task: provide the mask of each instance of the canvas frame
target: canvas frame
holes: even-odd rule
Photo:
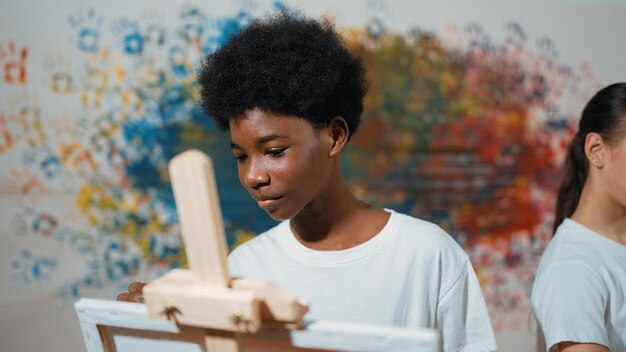
[[[87,352],[125,352],[129,351],[174,352],[206,352],[204,341],[208,329],[176,325],[175,321],[150,319],[145,304],[83,298],[76,303],[75,307],[85,343]],[[435,330],[347,323],[327,322],[311,322],[306,324],[305,328],[293,329],[285,325],[275,326],[268,325],[256,334],[244,334],[243,339],[244,351],[266,352],[275,351],[396,351],[431,352],[439,351],[439,336]]]

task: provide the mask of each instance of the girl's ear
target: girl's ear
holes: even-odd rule
[[[585,153],[589,163],[589,165],[598,168],[602,168],[604,164],[607,153],[607,146],[603,138],[598,133],[592,132],[588,133],[585,139]]]
[[[348,143],[349,134],[349,130],[346,122],[344,118],[340,116],[335,116],[328,122],[327,127],[331,143],[329,151],[329,157],[333,157],[339,155]]]

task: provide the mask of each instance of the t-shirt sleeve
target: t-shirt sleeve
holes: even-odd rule
[[[534,313],[541,327],[548,348],[562,341],[570,341],[584,343],[594,343],[609,346],[609,341],[604,319],[606,303],[608,298],[605,292],[605,285],[598,274],[585,263],[574,261],[552,263],[536,277],[532,293],[532,302]]]
[[[486,304],[477,278],[468,258],[458,277],[447,291],[445,291],[439,301],[437,314],[438,326],[441,333],[442,343],[444,351],[495,351],[497,347]]]
[[[239,252],[236,248],[234,251],[230,253],[227,259],[227,260],[229,275],[234,278],[235,277],[241,277],[241,271],[238,259]]]

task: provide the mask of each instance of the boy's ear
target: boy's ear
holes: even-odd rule
[[[585,139],[585,153],[587,158],[590,165],[600,169],[603,167],[607,153],[607,146],[603,138],[598,133],[592,132],[588,133]]]
[[[327,127],[331,143],[329,151],[329,156],[332,157],[340,154],[347,144],[349,136],[349,131],[347,123],[343,117],[339,116],[335,116],[328,122]]]

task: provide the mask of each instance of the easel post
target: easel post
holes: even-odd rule
[[[188,259],[190,270],[174,269],[164,276],[149,283],[144,289],[144,294],[149,316],[153,319],[163,319],[174,320],[179,324],[207,328],[205,343],[208,351],[241,352],[240,333],[253,333],[259,330],[262,324],[261,304],[268,315],[263,317],[267,320],[292,323],[299,323],[308,309],[308,304],[298,301],[296,297],[263,280],[231,280],[228,273],[226,257],[227,250],[223,225],[212,163],[206,155],[199,151],[191,150],[178,155],[170,161],[169,170],[179,217],[183,240]]]
[[[183,238],[190,269],[194,276],[196,285],[217,288],[228,288],[230,281],[226,261],[227,249],[223,224],[214,174],[214,169],[210,159],[201,152],[194,150],[175,156],[169,164],[169,172],[174,193]]]

